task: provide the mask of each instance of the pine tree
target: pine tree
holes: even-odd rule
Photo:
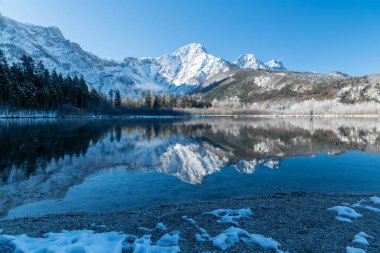
[[[109,96],[110,102],[113,106],[114,101],[113,103],[114,99],[114,91],[111,89],[108,94]]]
[[[153,108],[154,102],[154,98],[153,94],[149,91],[148,91],[145,97],[145,103],[146,107],[151,108]]]
[[[117,90],[115,91],[114,106],[116,107],[120,107],[121,105],[121,98],[119,90]]]
[[[50,100],[52,96],[51,91],[51,77],[49,72],[46,68],[45,70],[42,77],[42,82],[41,97],[42,103],[41,105],[44,110],[46,110],[48,109]]]
[[[170,105],[170,99],[169,94],[168,96],[165,92],[161,97],[161,106],[164,108],[168,108]]]
[[[90,98],[89,94],[89,90],[87,85],[85,81],[83,76],[81,76],[78,81],[79,93],[79,104],[81,108],[85,108],[87,106],[89,98]]]
[[[0,110],[2,110],[3,106],[7,99],[6,93],[7,95],[10,84],[8,73],[9,72],[7,63],[5,59],[5,57],[2,51],[0,49]]]
[[[154,99],[153,108],[158,109],[161,107],[161,101],[160,97],[156,94],[154,97]]]

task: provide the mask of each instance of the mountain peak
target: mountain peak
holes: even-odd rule
[[[187,48],[195,50],[201,49],[199,50],[206,50],[202,44],[198,43],[192,43],[185,45],[180,48]]]
[[[246,59],[253,60],[257,60],[256,56],[252,54],[243,54],[237,59]]]
[[[280,60],[276,60],[274,59],[268,62],[264,63],[254,55],[252,54],[244,54],[240,56],[232,63],[239,68],[248,69],[254,69],[275,70],[286,70],[286,69],[283,64]]]
[[[285,66],[284,65],[280,60],[273,59],[269,61],[264,64],[268,67],[269,67],[270,70],[286,70]]]
[[[175,51],[174,55],[179,56],[183,56],[191,54],[199,54],[204,53],[202,54],[207,54],[207,50],[204,48],[202,44],[198,43],[191,43],[187,45],[181,47]]]
[[[265,69],[265,67],[264,63],[259,60],[255,55],[251,54],[244,54],[240,56],[232,63],[235,65],[240,68],[259,69]]]

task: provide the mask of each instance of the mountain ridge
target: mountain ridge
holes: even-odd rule
[[[65,38],[59,28],[53,26],[45,27],[19,22],[7,17],[0,15],[0,48],[5,54],[8,61],[14,63],[24,54],[32,56],[37,61],[41,61],[48,69],[71,75],[83,75],[89,85],[106,94],[110,89],[118,89],[124,95],[135,97],[140,96],[148,90],[156,92],[165,92],[173,94],[190,93],[209,79],[221,74],[226,73],[235,69],[245,68],[234,63],[212,55],[208,53],[204,46],[198,43],[193,43],[180,47],[173,53],[165,54],[159,57],[146,58],[126,57],[121,61],[110,59],[104,59],[92,53],[82,49],[80,45]],[[258,69],[277,70],[286,70],[281,61],[273,60],[267,63],[262,63]],[[245,67],[255,69],[252,64]],[[247,54],[256,58],[252,54]]]

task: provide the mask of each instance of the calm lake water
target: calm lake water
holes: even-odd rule
[[[380,119],[259,119],[203,118],[197,119],[136,119],[112,120],[0,120],[0,218],[31,216],[72,211],[105,211],[147,208],[162,204],[196,200],[208,200],[249,195],[299,191],[312,192],[380,192]]]

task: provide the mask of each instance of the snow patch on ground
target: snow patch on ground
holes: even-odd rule
[[[370,198],[371,202],[374,204],[380,205],[380,198],[376,196],[374,196]]]
[[[362,199],[360,200],[356,203],[350,206],[353,207],[363,207],[363,203],[367,202],[367,200]]]
[[[201,233],[201,234],[196,233],[196,240],[199,242],[203,242],[211,239],[211,237],[208,233],[205,228],[200,227],[194,219],[190,218],[187,216],[182,216],[183,219],[188,221],[198,229]]]
[[[158,223],[155,228],[156,229],[163,231],[165,231],[169,229],[162,223]]]
[[[339,221],[345,222],[352,223],[352,220],[348,218],[340,217],[342,216],[336,216],[335,218]]]
[[[180,247],[178,246],[178,242],[180,238],[178,232],[174,232],[172,233],[168,233],[164,235],[154,244],[151,239],[151,235],[144,235],[143,237],[135,239],[135,240],[132,245],[127,245],[127,248],[133,248],[133,252],[136,253],[175,253],[180,252]]]
[[[195,220],[191,218],[190,218],[187,216],[182,216],[182,219],[189,221],[191,224],[196,225],[197,224]]]
[[[351,242],[363,245],[368,246],[370,245],[367,239],[373,239],[373,237],[366,234],[367,233],[362,232],[358,233],[358,234],[354,236],[354,240]]]
[[[256,244],[263,248],[275,250],[275,252],[279,253],[284,252],[279,249],[280,243],[272,239],[259,234],[252,234],[241,228],[237,227],[230,227],[214,237],[211,237],[205,229],[199,226],[195,220],[186,216],[181,217],[188,221],[196,227],[202,234],[196,234],[196,240],[201,243],[206,241],[210,241],[216,247],[222,250],[225,250],[231,247],[235,244],[241,241],[247,244]],[[247,208],[245,209],[233,210],[227,209],[219,209],[209,213],[213,214],[221,218],[225,217],[225,215],[220,215],[219,210],[223,210],[224,214],[226,211],[234,211],[238,215],[240,210],[246,210],[240,212],[245,217],[252,215],[251,209]],[[216,214],[212,213],[215,212]],[[220,220],[217,221],[220,222]]]
[[[362,249],[353,247],[351,247],[347,246],[346,249],[346,253],[365,253],[367,252]]]
[[[334,206],[336,207],[329,208],[326,210],[336,212],[338,215],[336,218],[339,220],[338,218],[337,217],[342,216],[345,216],[351,218],[357,218],[362,217],[362,215],[358,213],[353,209],[349,207],[345,206]]]
[[[361,200],[356,203],[350,206],[354,207],[366,209],[370,211],[375,212],[380,214],[380,208],[378,208],[368,205],[366,205],[362,204],[367,202],[369,201],[363,199]],[[377,201],[377,197],[371,197],[370,199],[373,203]]]
[[[271,238],[265,237],[261,235],[257,234],[251,234],[245,230],[240,228],[235,227],[231,227],[223,231],[221,234],[220,234],[211,239],[214,246],[222,250],[226,250],[235,244],[241,241],[248,244],[254,243],[265,249],[272,249],[279,253],[284,251],[279,250],[280,244],[276,241]]]
[[[197,233],[196,236],[196,240],[199,242],[205,242],[206,240],[203,236]]]
[[[60,233],[47,233],[41,238],[30,237],[24,234],[16,236],[6,235],[0,235],[0,242],[7,243],[15,247],[15,252],[32,253],[40,252],[63,253],[78,253],[76,252],[87,253],[98,252],[117,253],[122,252],[123,247],[123,243],[127,236],[116,232],[99,233],[89,230],[75,230],[73,231],[63,231]]]
[[[155,230],[158,230],[165,231],[169,229],[162,223],[158,223],[155,227],[151,229],[144,227],[139,227],[138,229],[143,231],[152,232]]]
[[[220,219],[216,222],[225,222],[232,223],[236,225],[239,223],[234,220],[238,219],[251,216],[253,214],[250,208],[244,208],[242,209],[235,210],[227,209],[218,209],[211,212],[206,213],[209,214],[211,214],[219,218]]]
[[[365,199],[362,199],[355,203],[351,205],[347,203],[342,204],[346,206],[338,206],[327,209],[328,210],[337,212],[339,216],[336,217],[336,219],[342,221],[351,222],[353,220],[340,216],[344,216],[351,218],[356,218],[364,216],[349,207],[361,208],[369,210],[380,214],[380,209],[372,206],[366,205],[369,201]],[[355,235],[352,241],[353,244],[360,245],[363,247],[367,247],[370,246],[369,239],[373,239],[375,238],[369,235],[364,232],[360,232]],[[360,248],[353,247],[347,246],[346,249],[346,253],[365,253],[366,251]],[[376,204],[380,204],[380,197],[374,196],[369,199],[372,203]]]
[[[366,205],[368,206],[364,206],[362,207],[373,212],[380,213],[380,209],[372,206]]]

